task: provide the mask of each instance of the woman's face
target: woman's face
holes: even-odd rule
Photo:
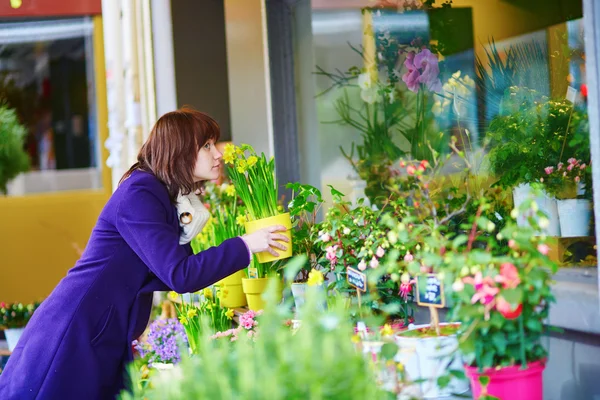
[[[221,164],[220,162],[222,155],[216,147],[213,140],[209,140],[200,150],[198,153],[193,173],[195,182],[213,180],[219,178]]]

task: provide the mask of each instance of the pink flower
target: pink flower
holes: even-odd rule
[[[337,261],[337,257],[336,252],[337,254],[338,245],[332,245],[334,246],[329,246],[326,250],[326,259],[333,263],[334,259],[335,260]]]
[[[364,260],[364,259],[360,261],[358,265],[358,269],[362,271],[364,271],[365,270],[367,266],[365,261]]]
[[[510,320],[518,318],[522,312],[522,304],[518,304],[515,308],[502,296],[498,296],[496,304],[496,308],[505,318]]]
[[[374,256],[370,262],[369,265],[371,268],[377,268],[379,266],[379,262],[377,258]]]
[[[409,252],[408,251],[404,257],[404,261],[406,262],[410,262],[414,260],[414,259],[413,255]]]
[[[495,277],[495,281],[502,284],[505,289],[516,288],[521,281],[519,276],[518,271],[514,264],[510,263],[503,263],[500,267],[500,274]]]
[[[549,175],[554,171],[554,167],[550,166],[545,168],[544,169],[545,173],[548,175]]]
[[[579,168],[582,170],[586,168],[586,164],[584,163],[582,164],[581,164]]]
[[[499,289],[495,285],[494,281],[489,277],[483,277],[481,272],[477,272],[474,277],[467,277],[462,279],[464,283],[473,285],[475,289],[475,293],[471,299],[471,303],[474,304],[479,302],[483,305],[486,305],[486,313],[488,313],[493,307],[495,296],[499,293]]]
[[[562,162],[557,165],[557,170],[561,170],[564,164]]]
[[[549,252],[550,249],[548,245],[544,244],[539,244],[537,247],[538,251],[542,254],[546,256]]]
[[[421,167],[426,168],[429,166],[429,162],[426,160],[422,160],[420,164]]]
[[[409,282],[405,283],[401,283],[400,286],[399,291],[399,295],[406,301],[407,301],[408,297],[412,290],[412,282]]]
[[[408,53],[404,64],[408,71],[403,75],[402,79],[407,85],[408,89],[416,93],[419,90],[420,84],[425,85],[429,91],[437,92],[441,91],[442,87],[439,77],[439,69],[437,57],[428,49],[424,49],[417,54],[410,52]]]
[[[413,175],[415,174],[416,170],[416,169],[413,165],[409,165],[407,168],[407,173],[412,176]]]
[[[544,178],[542,178],[544,177],[540,178],[540,182],[543,183],[544,182]]]
[[[320,238],[323,242],[327,242],[331,240],[331,235],[330,237],[329,233],[324,233]]]
[[[376,256],[379,258],[383,257],[385,253],[385,250],[380,246],[379,246],[376,251]]]
[[[406,167],[406,163],[403,161],[401,161],[399,165],[400,165],[401,168],[405,168]]]
[[[570,158],[566,161],[568,161],[568,163],[572,165],[577,163],[578,161],[574,158]]]
[[[577,175],[574,179],[576,183],[580,182],[580,177],[578,176]]]
[[[511,239],[508,242],[508,244],[509,248],[514,249],[516,248],[516,244],[515,240]]]
[[[567,170],[570,171],[574,168],[574,164],[570,164],[567,166]]]

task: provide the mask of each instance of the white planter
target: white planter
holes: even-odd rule
[[[313,286],[309,288],[306,283],[292,283],[291,288],[295,304],[296,311],[299,311],[305,303],[307,294],[313,292],[314,295],[318,294],[320,297],[325,298],[325,291],[324,284],[320,286]],[[326,302],[323,302],[320,308],[326,309]]]
[[[547,228],[543,230],[543,233],[549,236],[560,236],[560,226],[558,213],[557,202],[555,198],[551,197],[543,191],[541,195],[535,197],[534,199],[538,206],[540,211],[544,212],[548,218],[549,224]],[[519,208],[520,205],[531,196],[532,196],[530,184],[516,186],[513,191],[514,208]],[[528,226],[527,217],[520,215],[517,221],[518,226]]]
[[[437,387],[437,379],[441,376],[447,374],[449,369],[464,370],[462,358],[458,352],[458,340],[456,335],[435,337],[408,337],[398,334],[395,338],[399,351],[395,360],[403,364],[409,381],[423,380],[423,383],[417,383],[408,388],[405,394],[425,398],[436,398],[450,396],[467,392],[470,385],[468,381],[453,378],[448,386],[444,388]],[[409,330],[425,328],[431,325],[410,326]],[[440,324],[441,327],[449,324]]]
[[[565,200],[558,200],[558,211],[560,222],[561,237],[575,237],[588,236],[590,231],[591,205],[590,201],[583,199],[569,199]]]
[[[12,352],[15,348],[25,328],[12,328],[8,329],[5,329],[4,332],[8,345],[8,349]]]

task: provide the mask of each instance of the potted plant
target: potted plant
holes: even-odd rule
[[[587,189],[591,187],[591,169],[589,164],[573,158],[569,158],[566,163],[559,163],[555,166],[549,166],[544,169],[546,175],[539,179],[544,185],[548,193],[554,195],[557,199],[558,212],[562,237],[569,237],[588,236],[590,231],[591,203],[589,199],[591,190]]]
[[[234,315],[234,310],[223,305],[222,303],[223,299],[226,295],[223,288],[219,286],[212,288],[206,288],[202,291],[203,299],[197,304],[190,302],[185,302],[182,296],[179,302],[174,302],[178,320],[184,327],[191,354],[197,354],[199,350],[198,343],[201,327],[201,320],[204,319],[206,323],[206,328],[211,330],[213,333],[227,330],[231,328],[232,322]],[[175,297],[174,292],[169,292],[170,297]]]
[[[211,218],[201,235],[192,240],[191,246],[195,253],[220,244],[224,241],[231,238],[243,235],[244,231],[243,226],[244,217],[236,203],[233,202],[229,203],[222,203],[211,206]],[[247,270],[241,270],[221,280],[214,285],[221,287],[221,302],[224,307],[233,308],[242,307],[247,305],[247,299],[242,287],[242,279],[247,276]],[[235,198],[235,191],[233,186],[227,186],[225,191]]]
[[[288,209],[292,219],[293,252],[294,256],[305,255],[305,261],[300,269],[294,276],[290,277],[292,294],[294,298],[296,309],[300,309],[305,301],[307,285],[325,290],[324,279],[324,273],[328,272],[323,268],[319,262],[322,258],[323,251],[319,242],[319,233],[323,224],[317,221],[323,201],[321,193],[318,189],[310,185],[305,185],[298,183],[289,183],[286,187],[292,190],[292,198],[288,205]]]
[[[282,225],[291,230],[291,222],[289,213],[282,213],[278,201],[278,184],[275,178],[275,167],[274,158],[268,160],[263,152],[259,157],[250,145],[244,144],[239,147],[227,143],[224,150],[223,158],[228,168],[228,173],[238,195],[244,204],[247,218],[245,225],[247,234],[262,228],[274,225]],[[285,251],[281,252],[277,258],[267,252],[257,253],[260,264],[291,257],[292,253],[292,243],[290,243]],[[291,240],[291,233],[288,231],[284,233]]]
[[[9,304],[2,302],[0,305],[0,329],[3,329],[8,345],[9,351],[13,351],[17,344],[28,322],[37,308],[39,307],[40,303],[38,302],[26,304],[20,303],[13,303]]]
[[[491,171],[498,178],[496,185],[513,189],[514,204],[516,208],[531,195],[531,185],[538,182],[545,177],[544,168],[550,165],[557,165],[561,159],[589,159],[589,136],[586,114],[578,109],[568,100],[552,100],[531,89],[520,87],[511,87],[502,100],[501,113],[491,121],[487,133],[487,138],[490,149],[488,156]],[[549,220],[548,226],[542,228],[543,232],[551,236],[560,236],[560,229],[556,199],[543,190],[536,198],[536,202]],[[521,226],[528,226],[525,216],[521,216],[518,222]]]
[[[536,236],[536,218],[529,216],[530,227],[517,226],[516,220],[519,214],[534,212],[541,214],[534,202],[530,200],[511,212],[511,219],[500,232],[482,237],[487,222],[479,216],[474,216],[472,233],[467,241],[481,240],[486,247],[452,256],[448,261],[448,278],[454,280],[452,294],[454,301],[451,317],[461,322],[460,347],[466,366],[466,372],[471,381],[474,398],[489,398],[543,400],[542,374],[547,358],[547,352],[540,341],[545,332],[544,321],[549,317],[549,306],[554,300],[551,289],[552,275],[558,267],[547,258],[549,247],[544,237]]]
[[[16,110],[9,108],[6,104],[0,105],[0,193],[7,194],[7,184],[20,173],[28,171],[30,166],[30,160],[24,146],[27,134],[27,130],[20,122]]]

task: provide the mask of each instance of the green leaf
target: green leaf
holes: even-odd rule
[[[485,265],[491,262],[492,259],[492,255],[488,252],[483,251],[479,250],[472,250],[470,254],[470,257],[473,262],[477,264],[481,264]]]
[[[331,191],[331,195],[334,196],[344,197],[345,195],[334,188],[332,185],[328,185]]]
[[[308,258],[304,253],[303,255],[297,256],[293,258],[286,264],[285,269],[285,280],[292,282],[305,264]]]
[[[481,385],[483,389],[483,387],[487,387],[489,384],[490,380],[489,376],[483,375],[481,377],[480,375],[478,379],[480,384]]]
[[[452,248],[454,249],[457,249],[468,241],[468,236],[464,234],[458,236],[453,240],[452,244]]]
[[[498,351],[498,353],[502,356],[504,355],[506,351],[507,345],[506,339],[503,333],[499,332],[497,332],[493,334],[491,338],[494,345]]]
[[[515,306],[521,303],[523,298],[523,292],[521,288],[516,288],[512,289],[507,289],[502,291],[501,293],[507,302],[508,301],[511,305]]]
[[[449,370],[449,372],[450,374],[458,379],[465,380],[466,378],[465,372],[462,370],[456,370],[453,369]]]
[[[393,343],[385,343],[382,347],[381,351],[381,355],[383,359],[388,360],[392,360],[397,354],[399,349],[397,344]]]
[[[438,376],[437,382],[438,386],[443,389],[444,388],[445,388],[449,385],[451,380],[451,376],[447,375],[443,375],[439,377]]]
[[[530,330],[536,332],[542,332],[543,330],[543,326],[541,322],[539,320],[533,319],[529,318],[531,319],[527,319],[526,323],[526,327]]]

